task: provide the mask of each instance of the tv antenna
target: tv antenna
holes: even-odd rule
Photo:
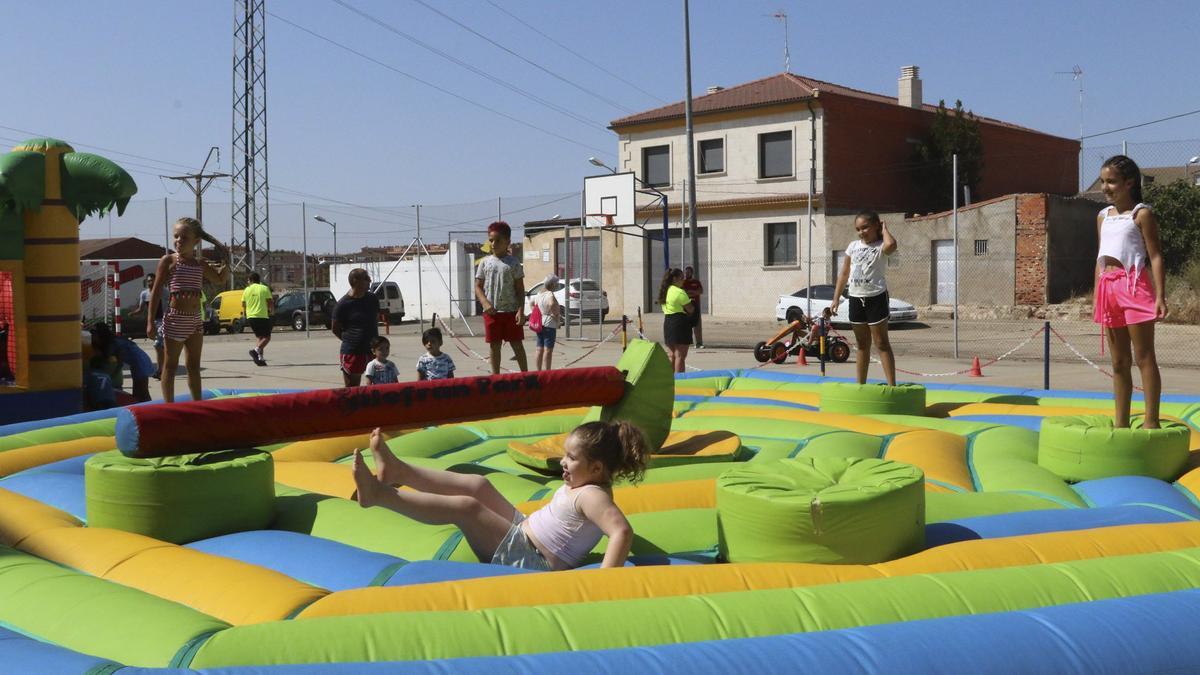
[[[775,19],[782,21],[784,28],[784,47],[785,73],[790,73],[790,56],[789,43],[788,14],[781,9],[769,16]]]
[[[1079,65],[1075,65],[1070,71],[1056,71],[1054,75],[1070,75],[1074,81],[1078,84],[1079,128],[1079,138],[1082,143],[1084,132],[1084,95],[1083,78],[1084,72]]]

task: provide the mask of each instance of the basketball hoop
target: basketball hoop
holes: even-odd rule
[[[599,219],[603,217],[604,221],[601,227],[613,227],[615,215],[607,213],[588,213],[590,214],[585,214],[588,219]]]

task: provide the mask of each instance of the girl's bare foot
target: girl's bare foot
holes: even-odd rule
[[[370,435],[370,446],[375,462],[376,475],[379,481],[385,485],[392,486],[400,486],[403,481],[404,464],[390,450],[385,443],[381,430],[377,426]]]
[[[374,505],[378,500],[379,491],[389,488],[379,482],[366,465],[360,450],[355,450],[352,472],[356,487],[356,494],[355,498],[361,506],[365,508]]]

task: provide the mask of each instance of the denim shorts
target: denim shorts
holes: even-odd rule
[[[553,328],[544,327],[536,335],[536,346],[539,348],[544,348],[551,349],[555,346],[557,329]]]
[[[490,563],[537,571],[550,571],[551,567],[543,555],[536,548],[522,529],[521,524],[526,518],[521,512],[514,510],[514,516],[511,527],[498,546]]]

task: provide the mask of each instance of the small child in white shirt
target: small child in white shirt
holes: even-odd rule
[[[427,380],[450,379],[454,378],[455,372],[455,364],[449,355],[440,351],[443,341],[441,331],[437,328],[430,328],[423,332],[422,341],[428,353],[419,357],[417,364],[417,372],[418,380]]]
[[[397,366],[387,359],[390,353],[390,342],[384,336],[376,336],[370,343],[372,353],[375,357],[366,367],[364,374],[368,385],[392,384],[399,382],[399,375]]]

